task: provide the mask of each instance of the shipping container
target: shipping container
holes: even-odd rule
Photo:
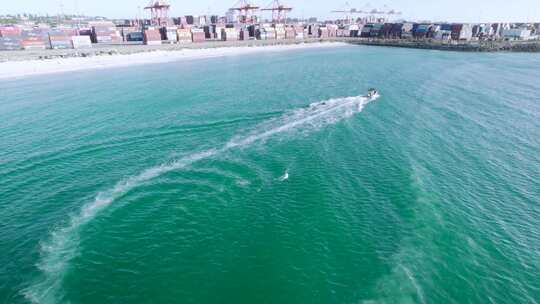
[[[43,38],[39,37],[24,37],[26,38],[22,38],[21,43],[22,48],[26,50],[33,49],[45,49],[47,48],[47,44],[45,40]]]
[[[294,28],[292,27],[287,27],[285,30],[285,38],[288,39],[295,39],[296,37],[296,33]]]
[[[413,31],[412,33],[413,28],[413,24],[411,23],[403,23],[401,27],[401,38],[405,39],[409,39],[413,37]]]
[[[392,28],[394,24],[392,23],[385,23],[379,33],[379,37],[384,38],[390,38],[391,36]]]
[[[246,29],[242,29],[244,30],[240,30],[239,35],[240,33],[239,38],[241,40],[250,40],[249,31]]]
[[[73,36],[71,37],[72,41],[72,44],[75,49],[90,48],[91,48],[91,41],[90,36]]]
[[[327,24],[326,26],[328,30],[328,37],[337,37],[338,26],[333,24]]]
[[[223,40],[222,34],[223,30],[226,27],[220,26],[216,26],[215,29],[215,39],[218,40]]]
[[[371,37],[371,31],[373,27],[373,24],[365,24],[360,33],[360,37],[364,38],[368,38]]]
[[[191,31],[192,37],[192,41],[195,42],[204,42],[205,40],[205,34],[203,30],[198,28],[192,28]]]
[[[117,30],[115,25],[111,22],[90,22],[89,25],[91,25],[92,32],[91,37],[93,43],[117,43],[122,41],[122,38],[120,34]]]
[[[161,39],[170,43],[175,43],[178,41],[177,34],[177,27],[162,27],[161,29],[160,27]]]
[[[22,48],[21,41],[19,37],[9,36],[5,36],[7,37],[0,37],[0,50],[19,50]]]
[[[263,29],[266,34],[266,40],[275,40],[276,38],[276,32],[275,28],[274,28],[270,26],[266,25],[265,27],[264,25]]]
[[[177,29],[177,33],[178,43],[183,43],[181,44],[189,43],[193,42],[192,37],[191,30],[189,29]]]
[[[148,29],[144,31],[144,43],[147,45],[160,45],[161,43],[161,34],[159,30],[155,29]]]
[[[69,49],[73,48],[71,36],[63,35],[57,35],[49,34],[49,38],[50,48],[53,49]]]
[[[20,37],[21,35],[21,30],[19,27],[13,26],[0,26],[0,37]]]
[[[131,32],[127,33],[125,40],[128,42],[144,42],[144,37],[143,32],[138,31],[136,32]]]
[[[316,37],[321,38],[328,38],[328,31],[327,27],[319,27],[318,32],[318,36]]]
[[[239,39],[239,33],[237,29],[233,28],[223,28],[222,31],[222,40],[227,41],[235,41]]]

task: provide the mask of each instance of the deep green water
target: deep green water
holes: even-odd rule
[[[304,303],[540,303],[540,56],[535,54],[475,54],[369,47],[345,47],[268,53],[27,78],[0,82],[0,303]],[[370,85],[380,89],[382,97],[368,104],[360,97]]]

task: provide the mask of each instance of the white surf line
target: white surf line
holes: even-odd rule
[[[322,42],[317,43],[286,45],[264,46],[248,46],[228,47],[174,50],[168,51],[161,50],[121,55],[105,55],[101,56],[38,60],[12,61],[0,62],[0,79],[13,79],[31,76],[49,74],[101,69],[132,66],[156,63],[163,63],[175,61],[200,59],[268,52],[276,52],[303,49],[323,48],[344,46],[347,44],[335,42]]]
[[[78,214],[71,216],[69,223],[64,227],[52,232],[49,240],[41,243],[41,259],[37,265],[41,272],[41,276],[27,288],[21,291],[24,296],[33,303],[56,303],[68,263],[78,254],[79,240],[79,230],[120,197],[126,194],[134,188],[139,186],[145,182],[168,172],[181,169],[198,161],[212,157],[237,147],[247,146],[255,142],[292,129],[296,127],[329,115],[343,109],[348,110],[337,117],[333,117],[329,122],[323,121],[322,125],[328,125],[353,114],[361,112],[364,105],[370,101],[363,96],[332,99],[311,105],[320,105],[316,110],[302,109],[294,111],[289,115],[284,115],[273,123],[282,123],[280,125],[258,134],[251,135],[237,140],[232,139],[220,149],[211,149],[201,152],[150,168],[137,175],[128,178],[119,182],[112,188],[106,191],[98,193],[93,201],[84,205]]]

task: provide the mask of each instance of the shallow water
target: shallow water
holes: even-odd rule
[[[0,254],[0,302],[13,303],[255,303],[536,303],[540,301],[540,99],[540,56],[533,54],[475,54],[369,47],[344,47],[246,55],[36,77],[0,83]],[[359,96],[369,87],[379,87],[382,96],[371,103]]]

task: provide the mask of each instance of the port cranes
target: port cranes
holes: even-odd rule
[[[373,22],[377,21],[377,16],[382,16],[382,22],[387,22],[390,16],[394,16],[401,15],[401,12],[397,11],[393,9],[389,9],[385,4],[383,9],[372,8],[368,3],[361,9],[352,8],[350,4],[346,2],[341,9],[330,11],[333,13],[340,13],[345,14],[345,19],[348,23],[352,23],[354,19],[354,15],[358,15],[362,16],[363,22]]]
[[[286,17],[288,12],[292,11],[292,7],[289,7],[283,4],[278,0],[274,0],[267,6],[268,7],[261,10],[262,11],[271,11],[272,13],[272,21],[275,23],[285,23],[286,21]]]
[[[149,10],[151,14],[151,21],[152,25],[159,26],[167,25],[168,21],[168,12],[170,8],[170,4],[165,0],[151,0],[148,5],[143,9],[148,10]]]
[[[257,18],[255,12],[259,10],[261,8],[258,6],[253,4],[247,0],[239,0],[233,7],[228,10],[233,11],[234,11],[238,12],[239,16],[238,17],[240,23],[251,24],[255,23]]]

